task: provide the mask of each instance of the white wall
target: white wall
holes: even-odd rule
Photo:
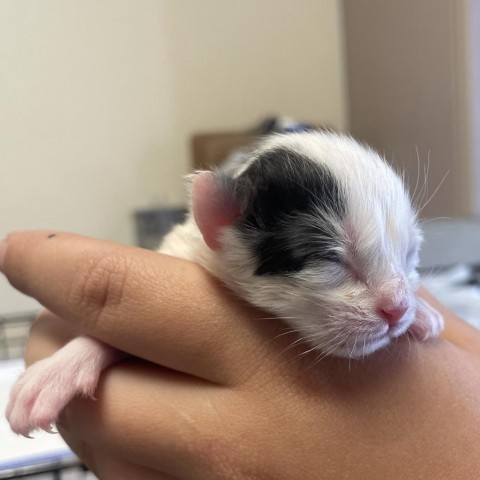
[[[340,6],[337,0],[246,0],[233,2],[221,0],[42,0],[1,0],[0,8],[0,237],[14,229],[55,228],[130,243],[134,241],[131,213],[133,209],[160,201],[178,205],[185,198],[181,177],[189,168],[188,140],[192,132],[247,127],[267,114],[279,113],[343,128],[346,122]],[[31,305],[2,283],[0,287],[0,312],[20,310]]]

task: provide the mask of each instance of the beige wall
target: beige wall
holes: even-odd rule
[[[335,0],[245,0],[241,2],[176,0],[1,0],[0,5],[0,159],[2,170],[0,177],[0,236],[13,229],[57,228],[124,242],[133,242],[131,210],[160,201],[177,205],[185,199],[181,177],[189,168],[188,139],[192,132],[213,129],[246,128],[266,114],[278,113],[344,128],[346,114],[341,36],[340,2]],[[31,305],[0,283],[0,311],[14,311]]]
[[[474,213],[480,217],[480,0],[466,0],[468,12],[467,21],[467,31],[468,35],[467,48],[467,55],[470,60],[469,79],[468,90],[471,95],[469,106],[469,116],[471,120],[471,144],[472,176],[474,186],[473,191]]]
[[[417,176],[417,149],[421,166],[420,179],[424,176],[423,168],[430,162],[427,199],[446,177],[433,199],[421,213],[427,217],[466,215],[475,211],[473,193],[476,187],[472,180],[471,123],[469,69],[470,58],[467,46],[468,0],[344,0],[350,121],[351,130],[354,135],[376,147],[401,168],[408,170],[413,190]]]

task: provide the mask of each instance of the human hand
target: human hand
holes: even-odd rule
[[[85,332],[142,359],[125,362],[107,370],[96,393],[97,401],[77,399],[65,409],[58,428],[68,443],[100,478],[252,479],[345,478],[476,478],[480,463],[476,443],[480,429],[477,401],[480,385],[476,379],[480,361],[480,334],[446,312],[446,341],[434,341],[422,344],[404,339],[360,362],[326,358],[314,365],[315,355],[300,355],[308,346],[292,345],[296,338],[284,332],[280,323],[238,301],[202,269],[194,264],[155,253],[61,233],[49,239],[50,232],[26,232],[10,235],[2,269],[15,287],[41,301],[48,309],[34,325],[26,353],[28,364],[52,354],[74,335]]]

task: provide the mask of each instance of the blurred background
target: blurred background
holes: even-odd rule
[[[480,260],[480,233],[475,219],[480,209],[480,0],[203,0],[199,2],[188,0],[0,0],[0,237],[12,230],[42,228],[65,230],[124,243],[153,246],[160,223],[181,217],[187,201],[182,177],[195,166],[212,164],[276,125],[292,124],[290,119],[349,133],[373,146],[398,168],[407,169],[413,191],[419,171],[421,184],[428,166],[427,186],[430,194],[440,187],[421,215],[434,219],[434,233],[427,232],[426,267],[463,261],[472,264]],[[18,326],[18,313],[37,309],[35,302],[16,292],[0,277],[0,315]],[[22,350],[19,342],[8,356],[18,356]],[[472,269],[463,271],[462,283],[472,276]]]
[[[480,113],[479,0],[298,0],[189,1],[185,0],[42,0],[1,0],[0,13],[0,237],[15,229],[52,228],[133,244],[139,241],[134,212],[152,208],[184,207],[186,197],[182,178],[194,165],[192,138],[198,134],[244,133],[256,128],[265,117],[280,116],[348,132],[371,144],[400,168],[406,168],[413,183],[429,160],[428,189],[431,194],[447,175],[437,193],[422,213],[427,217],[457,217],[479,213]],[[31,303],[0,284],[0,313],[27,308]]]

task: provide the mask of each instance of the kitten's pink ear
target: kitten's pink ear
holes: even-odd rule
[[[194,218],[201,233],[207,245],[213,250],[218,250],[220,247],[219,239],[222,227],[231,225],[241,214],[239,202],[234,199],[233,192],[229,190],[226,184],[217,173],[205,171],[196,174],[192,183],[192,206]]]

